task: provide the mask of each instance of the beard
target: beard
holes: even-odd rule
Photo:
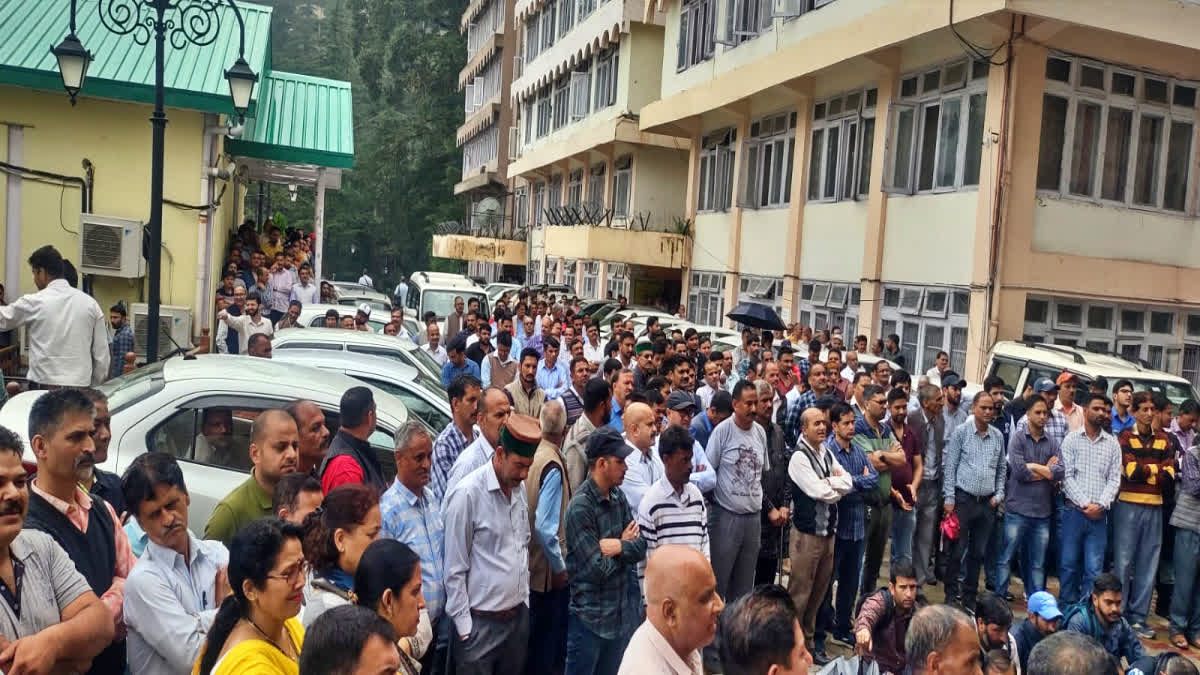
[[[93,478],[95,470],[95,460],[94,453],[90,452],[84,452],[75,459],[73,470],[77,479],[84,482],[88,482]]]

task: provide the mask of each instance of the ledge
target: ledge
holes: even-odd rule
[[[578,226],[543,226],[545,255],[573,259],[602,260],[654,267],[683,268],[691,246],[690,240],[679,234],[654,231],[642,231],[612,227]]]
[[[526,242],[464,235],[433,235],[432,254],[435,257],[469,261],[485,262],[524,266],[528,263]]]

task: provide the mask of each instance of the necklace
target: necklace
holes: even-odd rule
[[[248,615],[245,619],[249,624],[273,646],[285,656],[285,657],[294,662],[298,662],[298,655],[294,656],[290,654],[277,642],[257,625]]]

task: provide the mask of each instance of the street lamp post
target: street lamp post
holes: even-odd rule
[[[148,243],[148,304],[146,358],[148,363],[158,360],[164,156],[166,117],[164,106],[164,77],[166,42],[169,35],[172,49],[180,50],[189,45],[204,46],[212,43],[220,33],[221,6],[228,4],[237,20],[239,31],[239,57],[226,73],[235,112],[241,122],[249,106],[254,86],[258,78],[244,58],[245,42],[244,20],[234,0],[98,0],[98,13],[106,30],[118,35],[132,35],[135,42],[143,46],[155,40],[155,106],[150,120],[152,125],[150,217],[147,229]],[[71,0],[69,32],[62,42],[50,50],[58,62],[64,85],[73,106],[83,86],[92,57],[76,35],[76,0]]]

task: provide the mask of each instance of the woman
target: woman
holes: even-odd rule
[[[363,553],[369,545],[377,539],[381,528],[381,516],[377,495],[373,489],[360,484],[340,486],[328,493],[320,506],[306,517],[304,523],[304,553],[313,570],[313,577],[310,583],[309,595],[302,619],[305,628],[309,627],[321,613],[334,606],[354,603],[354,576]]]
[[[391,624],[396,633],[401,653],[401,675],[414,675],[422,670],[416,660],[423,654],[433,636],[421,590],[421,572],[418,555],[407,545],[397,540],[385,539],[372,543],[363,554],[354,578],[358,604],[376,612]]]
[[[299,675],[298,661],[305,631],[295,616],[301,606],[303,589],[308,569],[301,545],[302,530],[298,526],[275,519],[265,518],[248,523],[234,538],[229,548],[228,582],[232,593],[221,604],[209,630],[206,643],[192,675],[232,675],[246,673],[257,675]]]

